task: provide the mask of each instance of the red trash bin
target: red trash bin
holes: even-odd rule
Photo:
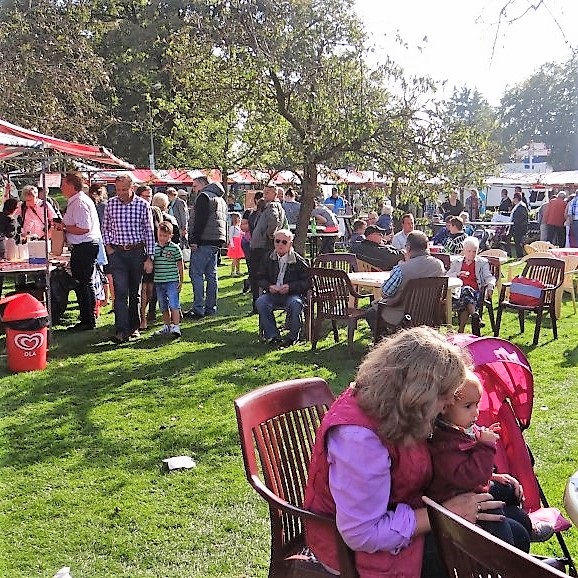
[[[2,320],[6,327],[6,344],[8,369],[13,372],[41,370],[47,366],[47,329],[49,320],[47,311],[43,304],[31,295],[26,293],[21,293],[8,296],[0,300],[0,307]]]

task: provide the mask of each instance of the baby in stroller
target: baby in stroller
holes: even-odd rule
[[[481,527],[495,536],[528,553],[531,541],[545,541],[553,535],[554,531],[551,525],[545,522],[538,522],[533,525],[529,517],[520,506],[524,498],[522,486],[517,479],[508,474],[494,472],[494,460],[500,428],[499,424],[494,424],[487,428],[475,424],[479,414],[478,406],[482,395],[482,386],[475,373],[469,372],[467,378],[454,395],[455,401],[440,414],[429,444],[433,466],[433,480],[426,494],[440,503],[460,493],[487,491],[497,500],[504,502],[504,508],[493,513],[504,514],[504,520],[497,522],[478,522]]]

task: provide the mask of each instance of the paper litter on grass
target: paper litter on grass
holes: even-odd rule
[[[170,471],[177,469],[188,469],[196,467],[196,463],[191,457],[187,456],[177,456],[175,457],[167,458],[162,460],[167,466]]]

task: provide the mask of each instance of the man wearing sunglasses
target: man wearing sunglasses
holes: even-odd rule
[[[259,277],[259,287],[263,292],[258,298],[255,305],[259,316],[260,325],[263,329],[265,339],[272,345],[279,346],[290,346],[297,342],[302,328],[302,316],[304,297],[310,286],[309,266],[305,259],[293,250],[293,235],[288,229],[280,229],[274,233],[274,249],[266,255],[262,262]],[[276,309],[286,310],[289,327],[289,334],[282,339],[273,314]]]

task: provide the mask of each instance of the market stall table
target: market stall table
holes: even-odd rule
[[[376,300],[382,299],[381,288],[383,284],[391,275],[391,271],[381,271],[379,272],[353,272],[349,273],[349,277],[353,285],[357,286],[358,288],[365,287],[371,288]],[[446,299],[446,317],[447,325],[451,327],[452,313],[452,290],[462,286],[462,280],[454,277],[448,277],[448,289]]]

